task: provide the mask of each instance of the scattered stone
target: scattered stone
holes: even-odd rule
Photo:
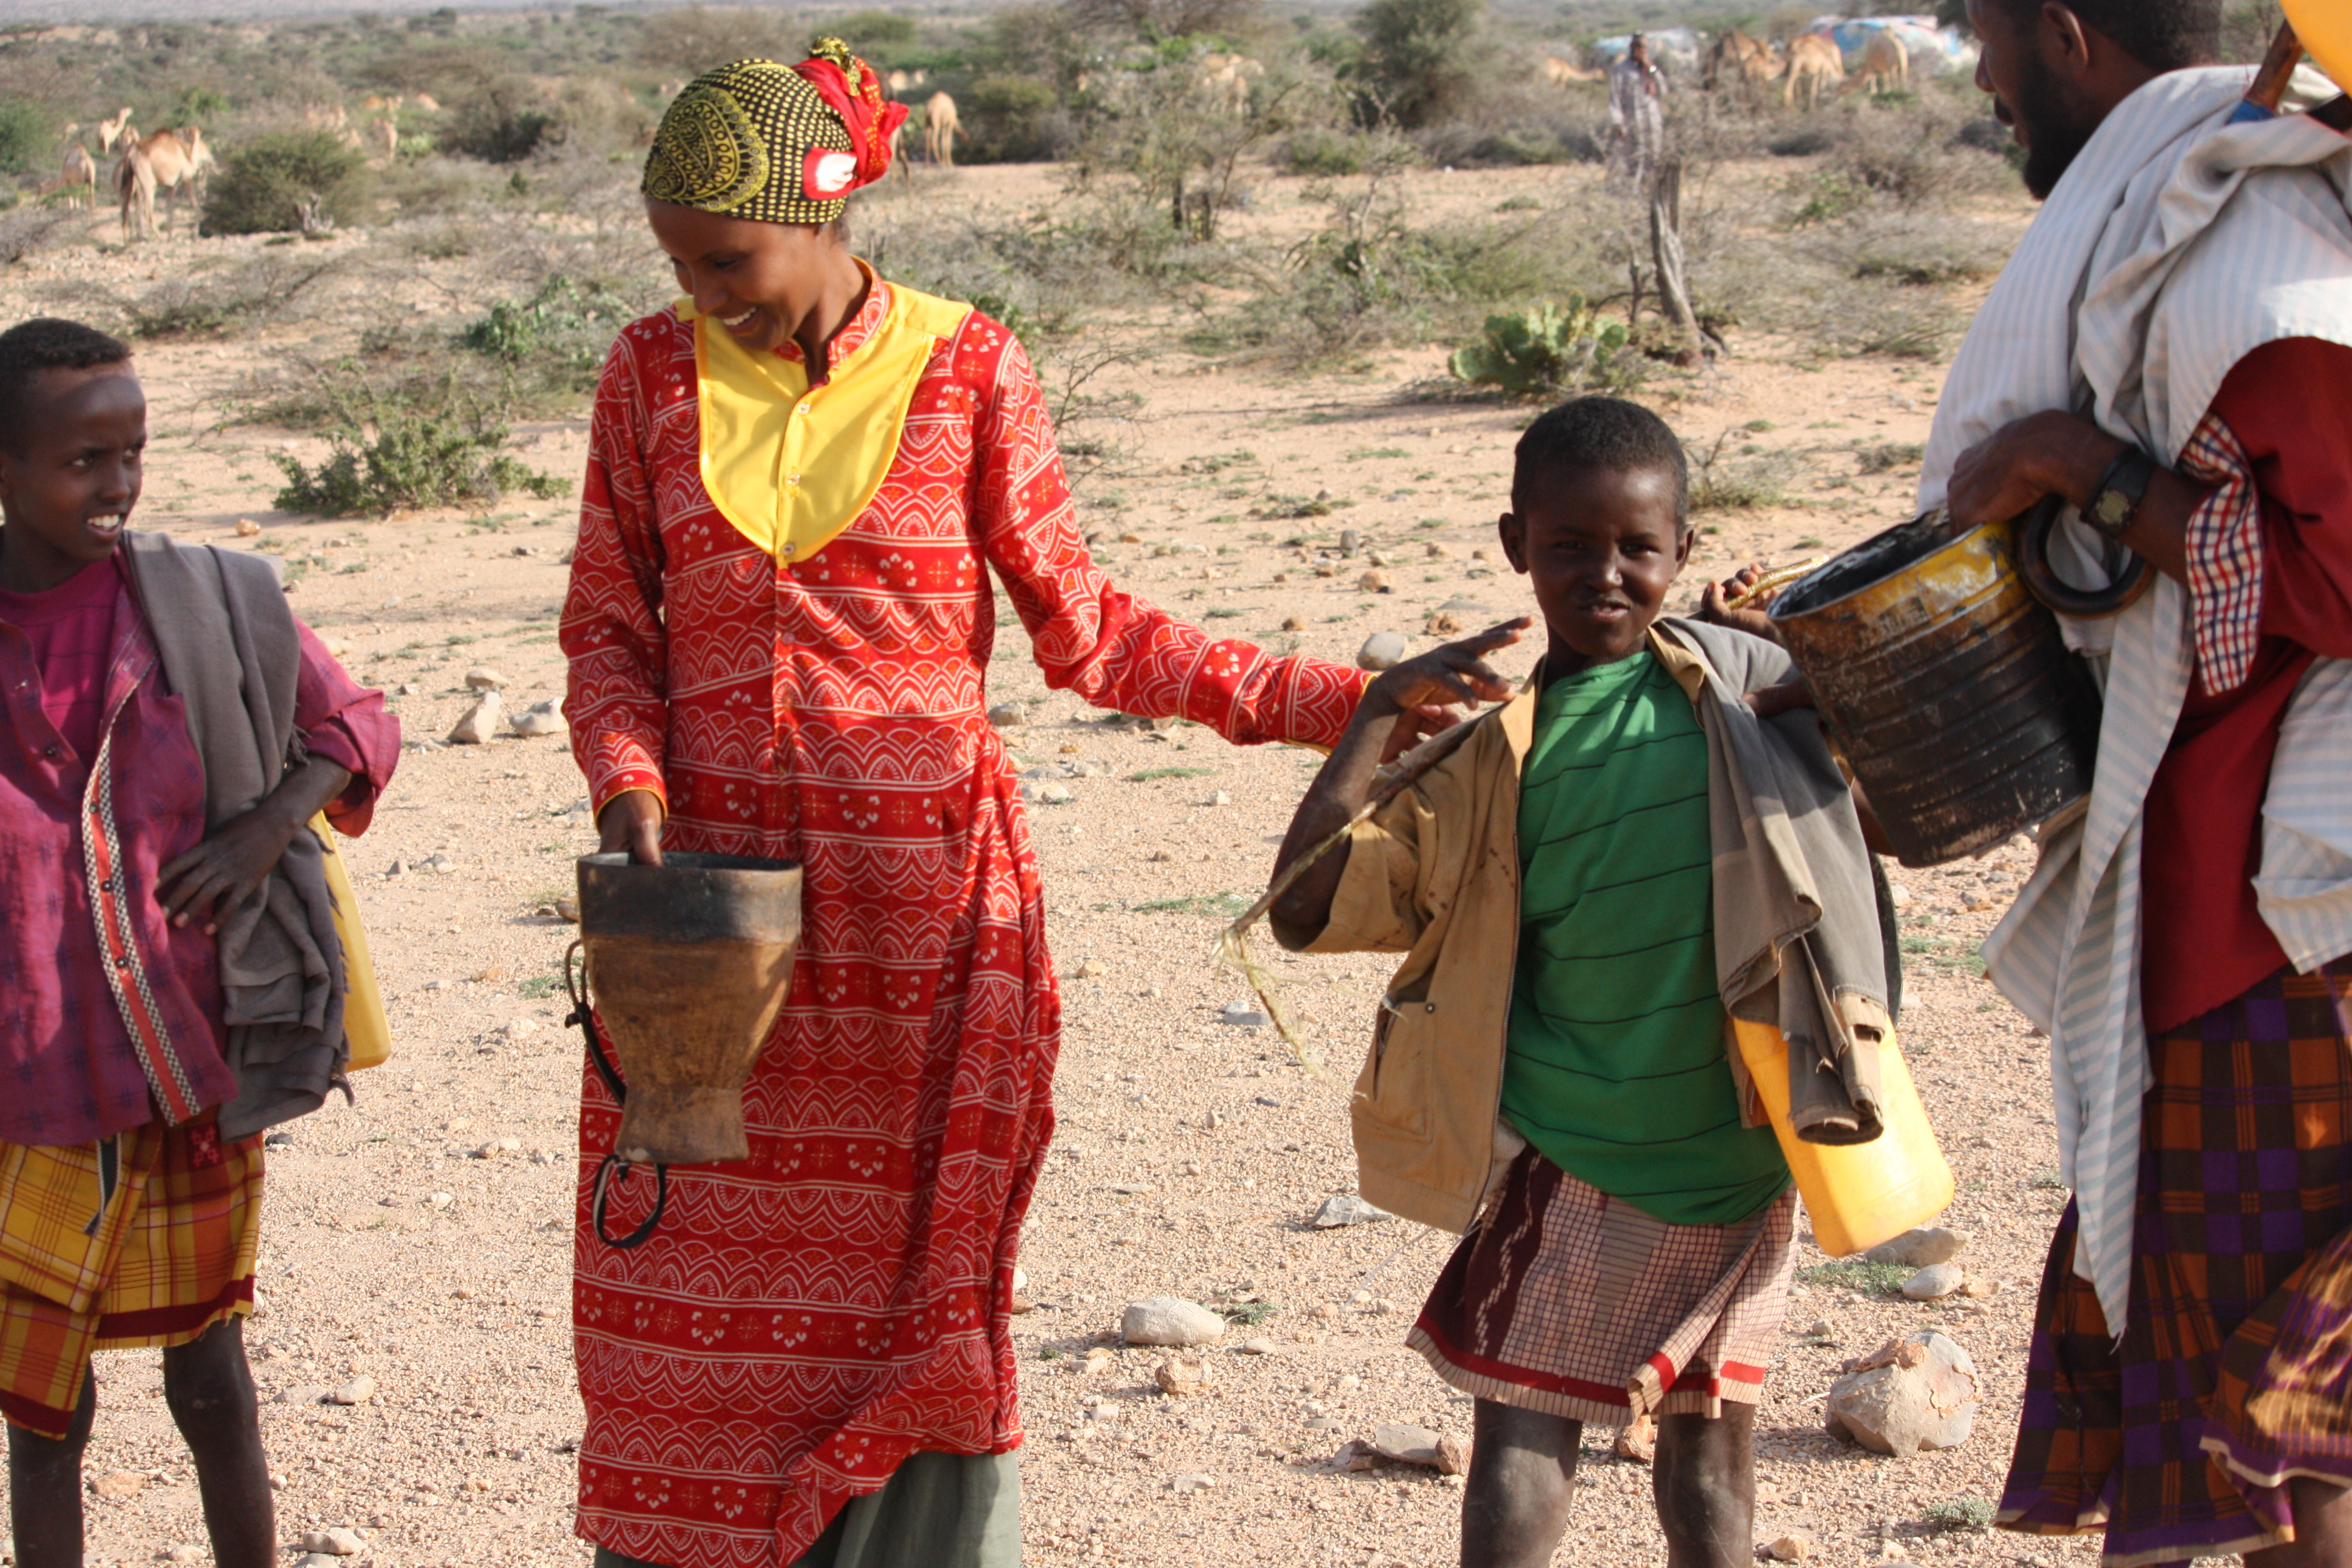
[[[1197,1473],[1174,1478],[1171,1483],[1171,1489],[1179,1494],[1187,1494],[1196,1491],[1213,1489],[1216,1483],[1213,1476],[1204,1473]]]
[[[325,1402],[332,1391],[327,1385],[298,1384],[282,1389],[276,1397],[276,1403],[297,1405],[315,1405]]]
[[[1154,1369],[1154,1380],[1162,1392],[1171,1395],[1185,1396],[1202,1393],[1209,1379],[1208,1363],[1197,1356],[1168,1356],[1158,1363]]]
[[[173,1563],[202,1563],[209,1560],[208,1549],[189,1544],[182,1543],[173,1545],[159,1552],[157,1560]]]
[[[313,1552],[305,1553],[294,1561],[294,1568],[342,1568],[342,1558],[335,1554],[326,1552]]]
[[[1074,972],[1074,976],[1080,979],[1097,978],[1108,973],[1107,966],[1096,961],[1089,959],[1082,962]]]
[[[1990,1297],[2000,1292],[2003,1287],[2003,1282],[1997,1279],[1990,1279],[1971,1276],[1960,1287],[1959,1294],[1971,1298]]]
[[[1811,1336],[1823,1339],[1832,1339],[1835,1335],[1834,1326],[1828,1319],[1815,1320],[1807,1331]]]
[[[1238,1352],[1256,1356],[1278,1353],[1278,1347],[1274,1341],[1262,1337],[1255,1337],[1242,1341],[1234,1348]]]
[[[329,1403],[342,1406],[354,1406],[367,1403],[372,1399],[376,1388],[375,1381],[372,1375],[361,1374],[336,1387],[327,1396]]]
[[[1917,1227],[1869,1249],[1865,1256],[1868,1262],[1898,1265],[1917,1268],[1949,1262],[1962,1251],[1969,1240],[1967,1234],[1941,1226]]]
[[[1439,1433],[1422,1426],[1402,1424],[1384,1424],[1375,1427],[1370,1446],[1379,1455],[1392,1461],[1441,1469],[1441,1447],[1444,1440]]]
[[[1455,1434],[1445,1434],[1441,1436],[1436,1446],[1436,1467],[1442,1475],[1455,1477],[1466,1475],[1471,1461],[1471,1446],[1468,1440]]]
[[[1843,1436],[1874,1452],[1908,1458],[1924,1450],[1954,1448],[1968,1438],[1979,1401],[1979,1384],[1972,1359],[1958,1342],[1931,1328],[1886,1343],[1837,1380],[1830,1392],[1825,1424],[1831,1435]]]
[[[1429,559],[1445,559],[1450,553],[1444,544],[1435,541],[1427,541],[1424,545],[1425,557]]]
[[[387,879],[405,875],[409,868],[403,859],[395,858],[383,874]]]
[[[89,1482],[90,1492],[102,1500],[113,1501],[125,1500],[134,1496],[145,1487],[148,1478],[139,1473],[120,1470],[102,1473]]]
[[[356,1531],[345,1527],[332,1528],[306,1531],[300,1539],[300,1549],[306,1552],[321,1553],[335,1557],[357,1555],[365,1544]]]
[[[1612,1442],[1612,1453],[1619,1458],[1646,1464],[1654,1461],[1656,1440],[1656,1428],[1654,1416],[1644,1413],[1619,1429]]]
[[[1475,563],[1492,563],[1494,556],[1490,551],[1482,548],[1473,550],[1470,559]]]
[[[513,716],[509,726],[517,736],[530,738],[557,735],[567,732],[568,725],[562,714],[560,700],[551,699],[534,704]]]
[[[987,710],[986,718],[991,724],[999,728],[1014,727],[1026,721],[1026,709],[1023,704],[1007,702],[992,706]]]
[[[1338,1308],[1329,1302],[1318,1304],[1310,1310],[1310,1316],[1319,1320],[1327,1321],[1335,1319],[1339,1315]]]
[[[239,518],[235,526],[236,537],[247,538],[257,536],[262,531],[260,525],[250,518]]]
[[[1213,1342],[1222,1338],[1226,1327],[1223,1318],[1196,1303],[1164,1295],[1152,1297],[1129,1305],[1122,1314],[1121,1331],[1124,1341],[1130,1345],[1160,1345],[1181,1348]]]
[[[1937,1300],[1948,1296],[1959,1289],[1964,1282],[1964,1273],[1957,1264],[1937,1263],[1920,1269],[1902,1284],[1901,1290],[1906,1297],[1915,1300]]]
[[[1357,581],[1360,591],[1369,593],[1387,594],[1392,592],[1391,581],[1385,573],[1377,569],[1366,571]]]
[[[497,689],[485,689],[474,704],[458,721],[446,739],[449,744],[466,745],[488,743],[494,737],[502,711],[502,700]]]
[[[1222,807],[1232,805],[1232,797],[1229,792],[1223,790],[1214,791],[1205,804],[1213,807]]]
[[[395,695],[404,697],[415,695],[420,689],[413,682],[402,682],[395,689]]]
[[[1892,883],[1890,887],[1890,902],[1898,910],[1905,908],[1912,901],[1912,891],[1907,886],[1898,883]]]
[[[511,1039],[519,1039],[536,1033],[541,1026],[538,1019],[526,1016],[517,1016],[501,1025],[493,1032],[501,1037]]]
[[[1380,671],[1393,668],[1410,656],[1410,646],[1403,635],[1393,632],[1376,632],[1366,638],[1355,658],[1358,668],[1371,671]]]
[[[1224,1005],[1220,1014],[1220,1022],[1235,1026],[1258,1027],[1266,1026],[1270,1021],[1269,1016],[1262,1010],[1253,1007],[1248,1002],[1233,1002]]]
[[[1358,554],[1363,545],[1360,531],[1349,529],[1340,531],[1340,552],[1343,557],[1351,558]]]
[[[1776,1539],[1766,1549],[1766,1555],[1776,1562],[1793,1562],[1807,1561],[1818,1555],[1818,1548],[1812,1536],[1808,1531],[1795,1531]]]
[[[1067,786],[1060,784],[1045,784],[1035,787],[1030,798],[1041,805],[1068,805],[1076,798]]]
[[[466,672],[464,682],[468,689],[478,690],[502,690],[508,683],[507,678],[500,672],[487,667],[474,667]]]
[[[264,1140],[264,1149],[283,1148],[292,1148],[296,1140],[291,1132],[281,1130],[268,1133]]]
[[[1338,1194],[1325,1200],[1310,1221],[1315,1229],[1327,1229],[1381,1222],[1393,1217],[1387,1212],[1353,1194]]]
[[[410,869],[423,873],[446,873],[455,869],[455,862],[446,855],[436,853],[414,864]]]
[[[578,923],[580,916],[576,899],[560,897],[554,901],[553,908],[557,917],[572,923]]]
[[[1286,632],[1301,632],[1307,629],[1307,624],[1303,617],[1294,615],[1286,617],[1280,628]]]

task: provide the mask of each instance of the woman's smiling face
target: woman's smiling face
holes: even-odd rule
[[[826,227],[771,223],[715,214],[648,198],[646,205],[652,232],[672,263],[677,280],[699,313],[716,320],[739,341],[756,352],[772,352],[794,336],[823,299],[833,272],[847,262],[845,246]]]

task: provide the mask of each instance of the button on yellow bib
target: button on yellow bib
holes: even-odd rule
[[[747,349],[722,327],[680,300],[677,311],[695,323],[699,405],[701,478],[717,508],[739,531],[783,564],[806,560],[839,534],[870,504],[891,466],[916,387],[937,343],[952,337],[971,313],[971,307],[889,284],[888,307],[872,334],[833,363],[829,382],[811,389],[805,362]]]

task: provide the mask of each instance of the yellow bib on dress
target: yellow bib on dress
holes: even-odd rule
[[[937,342],[952,337],[971,313],[971,307],[890,284],[889,305],[872,334],[833,364],[828,383],[811,389],[805,362],[751,350],[682,300],[677,309],[695,325],[699,405],[701,479],[716,507],[739,531],[781,563],[803,562],[831,542],[869,505],[891,467],[915,390]]]

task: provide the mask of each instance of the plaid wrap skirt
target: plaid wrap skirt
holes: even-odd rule
[[[2045,1268],[2030,1353],[2021,1428],[2000,1517],[2008,1528],[2042,1534],[2105,1530],[2105,1568],[2252,1551],[2294,1540],[2290,1478],[2352,1486],[2352,964],[2305,975],[2283,971],[2231,1003],[2150,1040],[2153,1085],[2145,1102],[2130,1302],[2120,1344],[2112,1335],[2090,1285],[2072,1270],[2077,1219],[2072,1205],[2062,1218]]]
[[[1600,1192],[1528,1148],[1514,1161],[1497,1198],[1444,1268],[1407,1340],[1450,1385],[1478,1397],[1581,1421],[1620,1426],[1647,1413],[1720,1415],[1722,1401],[1756,1405],[1782,1320],[1793,1267],[1794,1190],[1790,1188],[1748,1221],[1719,1226],[1674,1226]]]
[[[251,1311],[264,1163],[261,1134],[225,1143],[211,1120],[175,1127],[152,1122],[101,1142],[58,1148],[0,1143],[0,1417],[45,1437],[68,1436],[94,1350],[185,1344],[225,1318]]]

